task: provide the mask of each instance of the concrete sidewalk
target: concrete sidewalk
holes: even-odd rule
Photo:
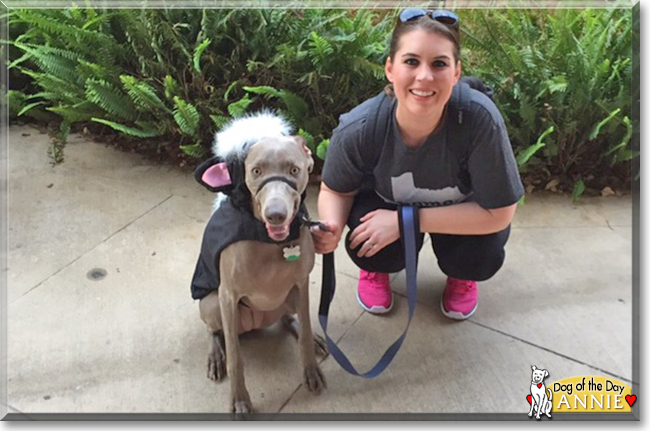
[[[229,383],[216,384],[206,378],[207,335],[189,288],[205,224],[210,216],[213,196],[196,183],[191,175],[88,141],[78,135],[71,135],[62,166],[51,167],[46,153],[49,137],[28,126],[12,126],[9,131],[8,260],[8,413],[217,413],[229,411]],[[423,246],[418,277],[418,306],[405,343],[388,370],[376,379],[356,378],[346,373],[329,355],[321,364],[329,387],[318,397],[302,388],[297,343],[280,326],[245,335],[241,342],[248,389],[257,412],[272,413],[514,413],[526,418],[532,364],[550,371],[547,383],[575,375],[603,375],[632,384],[632,197],[583,198],[577,205],[559,195],[532,194],[516,213],[504,267],[494,278],[480,284],[480,306],[471,320],[455,323],[442,316],[438,305],[445,278],[437,266],[430,245]],[[336,253],[338,290],[331,310],[329,332],[360,371],[366,371],[402,332],[408,320],[404,272],[392,277],[397,303],[389,316],[375,316],[362,311],[355,298],[358,271],[341,250]],[[319,256],[310,282],[313,329],[320,333],[317,314],[322,269]],[[316,188],[308,193],[312,216],[316,218]]]

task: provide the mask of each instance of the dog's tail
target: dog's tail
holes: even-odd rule
[[[212,149],[214,155],[219,157],[223,160],[228,160],[234,158],[241,160],[245,158],[249,146],[263,138],[270,137],[288,136],[292,133],[292,128],[288,122],[278,115],[267,110],[235,119],[229,122],[220,132],[216,133]]]
[[[547,387],[546,390],[548,394],[548,400],[551,401],[552,399],[552,397],[553,393],[549,387]]]

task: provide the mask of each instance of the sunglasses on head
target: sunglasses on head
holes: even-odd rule
[[[423,16],[428,16],[432,19],[446,25],[455,27],[458,25],[459,19],[455,13],[445,10],[437,10],[429,11],[422,9],[406,9],[400,13],[399,18],[401,22],[405,22],[417,19]]]

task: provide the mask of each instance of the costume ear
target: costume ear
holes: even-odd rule
[[[307,157],[308,159],[308,172],[311,173],[313,169],[314,163],[311,150],[308,147],[305,140],[302,136],[296,135],[298,136],[294,136],[295,141],[301,146],[303,151]]]
[[[195,171],[195,180],[212,192],[218,192],[229,193],[233,187],[229,171],[226,163],[218,157],[212,157],[199,165]]]

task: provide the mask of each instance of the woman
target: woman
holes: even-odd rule
[[[451,12],[408,9],[401,13],[393,33],[385,73],[394,94],[392,119],[386,127],[386,140],[376,165],[370,166],[359,150],[363,139],[363,118],[377,114],[373,112],[362,113],[361,120],[345,121],[345,115],[333,134],[324,167],[318,203],[319,217],[329,230],[312,229],[317,252],[325,254],[336,250],[346,222],[350,228],[345,244],[346,250],[360,269],[357,297],[362,307],[372,313],[385,313],[391,309],[393,301],[388,275],[405,267],[396,204],[417,205],[421,233],[418,248],[422,246],[424,233],[430,234],[439,267],[448,276],[441,303],[444,316],[459,320],[467,319],[475,312],[478,302],[477,282],[489,279],[501,268],[505,257],[504,247],[509,235],[511,222],[523,190],[502,116],[488,97],[471,89],[470,121],[462,127],[470,127],[469,155],[466,164],[462,163],[452,145],[458,145],[459,136],[450,136],[454,129],[446,108],[454,87],[461,77],[460,47],[457,16]],[[366,187],[368,175],[372,179],[370,188]]]

